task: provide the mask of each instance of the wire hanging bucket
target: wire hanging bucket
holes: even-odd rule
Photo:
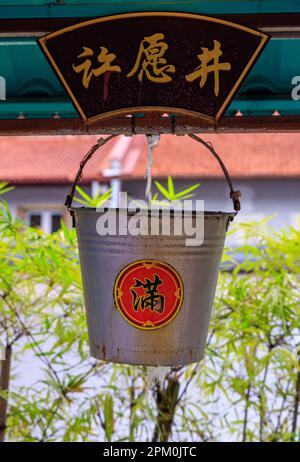
[[[76,186],[88,161],[99,148],[115,136],[113,135],[105,139],[101,139],[87,154],[82,161],[71,191],[66,200],[66,205],[73,218],[73,223],[76,228],[86,311],[91,355],[97,359],[119,363],[152,366],[176,366],[200,361],[203,357],[207,336],[218,275],[227,228],[240,208],[239,191],[234,191],[230,177],[222,161],[211,145],[195,135],[189,135],[208,149],[219,162],[229,186],[234,212],[204,211],[204,239],[201,246],[185,246],[187,234],[177,235],[174,231],[175,214],[170,213],[170,235],[133,235],[120,233],[120,222],[128,224],[133,215],[125,209],[116,209],[116,234],[101,236],[97,231],[98,220],[107,212],[85,207],[71,207]],[[151,227],[151,217],[149,211],[144,210],[145,218]],[[158,217],[160,230],[164,216],[161,212]]]

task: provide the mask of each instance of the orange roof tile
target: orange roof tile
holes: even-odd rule
[[[69,183],[74,179],[81,160],[90,147],[97,142],[98,136],[73,136],[50,136],[36,137],[30,136],[0,137],[0,180],[15,183]],[[204,140],[210,141],[223,160],[232,177],[249,178],[300,177],[300,155],[298,147],[300,143],[300,134],[266,134],[211,134],[201,135]],[[153,176],[161,179],[170,175],[176,178],[190,178],[219,177],[223,175],[216,161],[206,149],[187,136],[162,135],[159,146],[154,151]],[[146,168],[147,150],[146,138],[141,135],[131,138],[119,137],[111,141],[97,152],[84,170],[83,182],[90,182],[94,180],[104,181],[105,170],[110,168],[113,159],[117,159],[121,164],[121,177],[135,179],[144,178]]]
[[[0,137],[0,180],[15,183],[69,183],[73,181],[79,167],[80,162],[88,150],[96,143],[100,136],[68,136],[48,136],[38,137],[30,136]],[[87,165],[84,171],[83,182],[90,182],[100,177],[101,170],[100,165],[109,153],[116,140],[112,140],[98,152],[94,156]]]
[[[199,135],[206,141],[212,142],[213,146],[224,162],[231,176],[241,178],[253,178],[262,177],[266,178],[283,177],[300,177],[300,134],[265,133],[267,134],[225,134],[219,135],[211,134]],[[163,135],[159,145],[154,151],[152,172],[154,177],[165,177],[169,175],[179,178],[191,177],[195,178],[208,177],[217,177],[222,176],[222,172],[216,161],[209,151],[188,136],[177,136]],[[132,173],[132,177],[143,178],[146,169],[147,147],[144,143],[142,152],[136,167]]]

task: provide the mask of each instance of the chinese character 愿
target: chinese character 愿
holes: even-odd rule
[[[145,278],[145,282],[140,281],[139,279],[135,279],[135,284],[130,290],[133,297],[133,307],[136,312],[139,308],[143,311],[148,308],[152,311],[155,311],[159,313],[162,313],[164,309],[164,296],[159,293],[157,287],[163,283],[156,273],[154,279],[153,283],[149,278]],[[142,288],[144,289],[144,295],[138,295],[135,289]]]
[[[231,64],[228,62],[220,63],[219,60],[223,53],[221,50],[221,43],[214,39],[214,49],[210,50],[205,47],[201,47],[202,53],[197,56],[201,63],[193,72],[185,76],[185,78],[188,82],[192,82],[197,79],[200,79],[200,88],[203,88],[207,80],[207,77],[210,72],[214,72],[214,90],[215,96],[219,96],[219,71],[229,71],[231,68]]]
[[[175,73],[175,66],[168,64],[166,59],[163,56],[168,48],[168,45],[162,40],[166,37],[161,32],[148,37],[144,37],[140,45],[137,58],[133,68],[127,75],[128,78],[134,76],[139,71],[137,80],[142,81],[145,73],[146,77],[151,81],[157,83],[167,83],[172,81],[172,76],[168,75],[168,73]]]
[[[121,73],[121,68],[117,65],[110,65],[116,59],[116,55],[112,53],[108,53],[108,49],[104,47],[100,47],[100,52],[97,57],[97,60],[100,66],[96,68],[92,68],[92,59],[94,55],[94,51],[90,48],[86,47],[82,47],[84,51],[76,58],[81,59],[86,58],[82,63],[77,65],[73,64],[73,70],[77,73],[83,72],[82,81],[83,86],[87,89],[89,87],[90,81],[93,76],[97,77],[104,73],[108,71],[116,72]]]

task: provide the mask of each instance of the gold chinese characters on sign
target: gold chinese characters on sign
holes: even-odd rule
[[[154,83],[167,83],[172,81],[172,76],[176,71],[175,66],[167,63],[167,59],[163,57],[168,48],[168,44],[164,41],[165,35],[162,33],[156,33],[151,36],[144,37],[140,44],[138,54],[131,70],[127,75],[127,79],[136,76],[141,83],[145,78]],[[220,88],[219,77],[220,71],[230,71],[232,65],[228,62],[220,63],[218,59],[222,56],[221,43],[214,39],[214,48],[211,50],[201,46],[202,53],[196,56],[202,63],[189,74],[184,76],[187,82],[193,82],[197,79],[200,79],[199,85],[201,89],[204,87],[209,73],[213,73],[214,79],[214,94],[218,97]],[[109,53],[106,47],[101,46],[97,59],[99,67],[92,68],[92,58],[95,56],[93,50],[87,47],[83,47],[84,51],[76,57],[82,61],[81,64],[73,64],[73,68],[76,73],[82,73],[82,84],[87,90],[92,77],[98,77],[107,72],[121,72],[120,66],[116,65],[111,65],[116,58],[115,53]]]
[[[213,124],[224,114],[241,85],[268,41],[268,36],[256,30],[220,19],[185,13],[149,12],[147,13],[131,13],[93,19],[53,32],[37,39],[39,45],[71,99],[77,111],[86,123],[92,123],[103,119],[157,111],[173,115],[201,117],[203,122]]]
[[[76,57],[83,62],[77,65],[73,64],[73,68],[76,73],[82,73],[82,82],[83,86],[87,89],[89,87],[90,81],[93,76],[98,77],[106,72],[110,71],[117,72],[121,72],[121,68],[118,66],[112,66],[111,63],[115,60],[116,56],[112,53],[108,53],[107,48],[100,46],[100,52],[97,56],[97,60],[100,66],[96,68],[92,68],[92,59],[94,56],[94,52],[91,48],[83,47],[83,52]]]
[[[207,77],[210,72],[214,72],[214,92],[215,96],[219,96],[219,90],[220,86],[219,81],[219,71],[229,71],[231,68],[231,64],[228,62],[223,63],[219,63],[219,59],[222,54],[220,42],[214,40],[214,47],[211,51],[208,48],[202,47],[202,53],[197,56],[201,63],[191,74],[184,76],[188,82],[192,82],[197,79],[200,79],[200,88],[203,88],[207,80]]]
[[[134,76],[139,70],[138,79],[141,83],[143,79],[144,73],[149,80],[156,83],[167,83],[173,80],[169,74],[175,74],[175,65],[167,64],[167,60],[163,57],[169,46],[162,40],[166,37],[161,33],[156,33],[149,37],[144,37],[140,45],[137,57],[133,68],[127,75],[128,78]]]

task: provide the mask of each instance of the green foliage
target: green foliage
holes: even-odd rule
[[[0,183],[0,195],[2,195],[14,189],[14,187],[10,186],[9,187],[7,182],[2,182],[4,183]]]
[[[111,441],[114,430],[114,403],[113,398],[111,395],[107,394],[105,397],[104,404],[104,427],[107,440],[107,441]]]
[[[82,204],[86,206],[95,208],[103,206],[111,197],[112,195],[112,190],[110,187],[106,192],[102,193],[101,192],[101,188],[99,187],[96,192],[94,196],[95,197],[92,197],[85,192],[81,187],[77,186],[76,185],[76,190],[80,197],[74,197],[74,202],[76,202]]]
[[[0,207],[0,339],[12,347],[13,358],[6,438],[11,441],[146,441],[168,438],[172,441],[300,441],[299,401],[300,391],[300,307],[299,302],[300,250],[300,232],[292,228],[279,232],[272,231],[266,223],[242,226],[246,242],[238,249],[226,249],[222,263],[235,266],[232,270],[221,272],[219,280],[205,357],[201,363],[168,371],[159,396],[152,390],[147,378],[147,368],[105,363],[90,359],[75,231],[62,226],[62,230],[47,236],[42,231],[28,227],[18,219],[13,218],[6,203],[2,201]],[[31,364],[40,365],[39,377],[34,377],[31,382],[27,369],[20,369],[29,354]],[[242,264],[235,261],[242,252],[246,256]],[[257,244],[251,243],[255,236]]]
[[[161,201],[158,200],[158,193],[153,194],[152,203],[168,206],[170,202],[175,201],[181,201],[192,198],[195,194],[192,192],[199,188],[200,183],[195,184],[181,191],[177,192],[175,190],[173,179],[169,175],[167,183],[167,190],[160,182],[156,181],[155,182],[156,187],[161,194],[165,199]],[[80,187],[76,185],[76,191],[80,197],[74,197],[74,201],[88,207],[92,207],[95,208],[103,206],[112,196],[112,190],[110,187],[105,193],[101,193],[100,186],[98,189],[94,197],[91,196],[87,193]],[[142,206],[140,202],[137,199],[136,204]]]
[[[155,180],[155,184],[158,190],[162,195],[168,202],[177,201],[181,201],[194,197],[194,195],[193,191],[200,187],[200,183],[196,184],[193,185],[181,191],[177,192],[176,192],[174,187],[174,183],[171,176],[168,176],[167,186],[167,190],[160,182],[156,181]],[[157,200],[158,194],[156,193],[153,198],[153,202]]]

